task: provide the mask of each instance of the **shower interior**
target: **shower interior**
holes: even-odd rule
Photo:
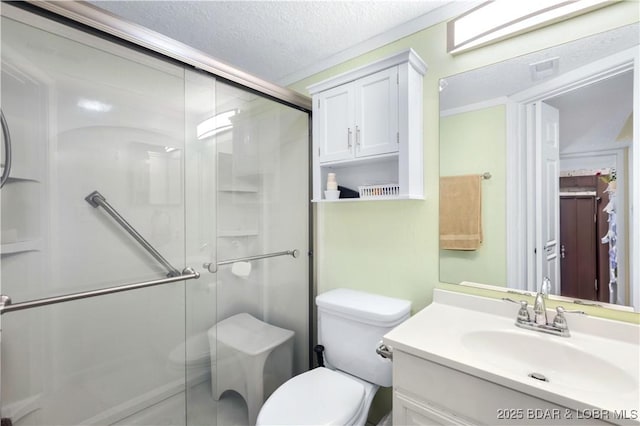
[[[11,172],[0,193],[1,223],[0,293],[11,297],[13,304],[166,278],[167,268],[146,250],[109,215],[84,200],[95,190],[178,272],[189,266],[201,274],[199,278],[4,313],[0,321],[0,414],[17,425],[128,424],[248,424],[245,401],[231,390],[216,402],[211,395],[211,381],[230,371],[217,371],[216,344],[207,334],[221,320],[243,312],[268,323],[294,331],[293,374],[308,369],[309,327],[309,223],[308,112],[284,104],[181,63],[91,34],[15,6],[2,4],[2,109],[12,138]],[[301,256],[282,255],[244,262],[224,261],[296,250]],[[267,395],[278,384],[265,379]],[[7,149],[2,149],[3,169],[7,164]]]

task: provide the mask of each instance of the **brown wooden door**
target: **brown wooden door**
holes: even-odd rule
[[[594,196],[563,196],[560,200],[560,243],[561,271],[561,296],[592,300],[598,300],[597,289],[597,273],[598,269],[596,223],[596,202]]]

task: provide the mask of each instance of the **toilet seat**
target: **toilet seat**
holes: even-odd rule
[[[357,419],[365,405],[365,388],[362,383],[345,375],[326,368],[319,367],[292,378],[274,392],[264,404],[257,419],[257,425],[350,425]]]
[[[205,331],[189,337],[178,345],[170,352],[169,357],[170,362],[177,366],[182,368],[189,367],[209,367],[210,361],[210,354],[208,337]]]

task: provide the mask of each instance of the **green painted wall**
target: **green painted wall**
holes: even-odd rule
[[[619,2],[598,10],[488,46],[454,56],[446,54],[446,23],[438,24],[307,78],[290,87],[307,95],[307,86],[405,49],[413,48],[429,66],[424,82],[424,179],[426,200],[422,201],[376,201],[352,203],[325,203],[314,206],[316,223],[315,248],[316,289],[318,293],[340,287],[352,288],[412,300],[414,313],[431,303],[433,289],[439,287],[463,291],[472,291],[494,298],[499,293],[440,283],[439,272],[438,219],[439,145],[439,98],[438,82],[441,78],[487,65],[639,21],[639,5],[637,0]],[[390,409],[390,389],[383,389],[376,397],[370,416],[372,422]],[[640,314],[595,309],[590,314],[632,322],[640,322]]]
[[[439,250],[440,281],[450,283],[459,283],[463,281],[469,281],[506,287],[506,187],[505,183],[506,167],[506,107],[502,105],[482,109],[440,118],[440,175],[445,176],[491,173],[491,179],[482,181],[482,216],[483,238],[481,248],[473,251]]]
[[[293,89],[305,94],[307,86],[405,49],[413,48],[429,66],[424,81],[424,180],[426,197],[425,201],[373,201],[353,203],[323,203],[314,206],[316,217],[316,286],[318,293],[340,287],[358,289],[412,300],[414,313],[431,303],[433,290],[439,283],[438,209],[439,149],[439,123],[438,82],[440,78],[466,71],[639,21],[639,5],[637,0],[619,2],[598,10],[488,46],[454,56],[446,54],[446,23],[438,24],[324,71],[291,85]],[[599,315],[636,322],[637,314],[614,313],[603,309]]]

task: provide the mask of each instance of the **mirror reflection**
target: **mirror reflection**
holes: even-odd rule
[[[551,279],[550,294],[602,304],[609,303],[640,310],[640,283],[634,282],[633,255],[637,259],[638,236],[634,236],[631,209],[638,191],[631,191],[633,176],[633,148],[639,143],[632,124],[638,121],[638,98],[633,80],[638,78],[637,57],[640,24],[635,24],[443,79],[440,84],[440,281],[453,283],[472,282],[537,292],[545,276]]]

